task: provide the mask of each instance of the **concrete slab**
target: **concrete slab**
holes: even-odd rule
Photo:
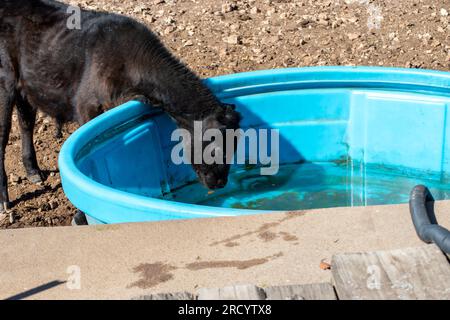
[[[331,281],[331,270],[322,270],[319,266],[322,260],[330,262],[333,254],[351,252],[386,250],[417,246],[422,244],[415,234],[407,205],[324,209],[299,212],[291,212],[230,218],[201,219],[195,220],[85,227],[44,228],[0,231],[0,298],[4,299],[13,296],[34,299],[122,299],[135,298],[146,294],[166,292],[194,292],[203,287],[210,288],[241,284],[252,284],[262,287],[327,282]],[[437,220],[445,227],[450,228],[450,201],[436,202]]]

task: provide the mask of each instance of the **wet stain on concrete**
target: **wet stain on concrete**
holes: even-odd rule
[[[277,238],[277,234],[270,231],[265,231],[258,234],[258,237],[265,242],[268,242],[273,240]]]
[[[267,223],[262,225],[255,233],[260,233],[270,229],[276,227],[281,223],[277,222],[273,222],[271,223]]]
[[[255,235],[261,240],[266,242],[281,237],[286,241],[292,241],[294,245],[298,244],[296,236],[283,231],[276,233],[271,230],[290,220],[305,215],[304,211],[294,211],[292,212],[286,212],[282,218],[273,222],[262,224],[258,229],[235,235],[225,239],[211,243],[211,246],[223,245],[229,248],[239,246],[238,240]],[[180,268],[172,265],[159,262],[154,263],[144,263],[137,266],[132,271],[141,274],[141,278],[137,281],[129,285],[129,287],[137,287],[143,289],[151,288],[160,284],[174,279],[173,271]],[[264,264],[283,256],[282,252],[270,256],[245,260],[229,260],[207,261],[198,261],[186,264],[184,268],[193,271],[208,269],[227,268],[234,268],[243,270]],[[109,228],[100,228],[100,231],[107,230]]]
[[[229,242],[224,245],[227,247],[234,247],[239,246],[239,243],[237,242]]]
[[[296,241],[298,240],[298,237],[294,235],[287,232],[280,232],[279,234],[281,235],[284,241],[289,241],[287,242]]]
[[[271,241],[277,238],[277,235],[273,232],[269,230],[276,227],[277,227],[287,221],[304,215],[306,213],[303,211],[293,211],[291,212],[286,212],[283,218],[282,218],[277,221],[263,224],[257,229],[253,231],[250,231],[232,236],[223,240],[212,242],[209,246],[215,246],[223,244],[226,246],[228,245],[226,244],[231,242],[235,243],[239,240],[253,235],[257,235],[260,239],[266,242]],[[290,240],[286,240],[283,234],[283,239],[287,241],[294,241],[295,239]]]
[[[226,268],[236,268],[240,270],[248,269],[249,268],[264,264],[279,257],[283,256],[282,252],[266,257],[262,258],[258,258],[247,260],[239,260],[207,261],[203,261],[186,264],[186,268],[192,271],[196,271],[205,269]]]
[[[236,242],[234,241],[239,240],[242,238],[253,235],[255,233],[251,231],[245,233],[232,236],[223,240],[217,241],[214,242],[209,245],[214,246],[221,244],[225,244],[231,242]]]
[[[173,266],[159,262],[155,263],[144,263],[137,266],[133,268],[133,273],[141,273],[141,278],[137,281],[129,285],[129,287],[137,287],[143,289],[147,289],[168,281],[173,279],[173,274],[170,272],[178,268]]]

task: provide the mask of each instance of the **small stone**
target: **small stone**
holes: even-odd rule
[[[393,32],[391,33],[389,33],[388,36],[389,39],[392,40],[397,36],[397,33]]]
[[[319,265],[319,268],[322,270],[329,270],[331,269],[331,265],[328,263],[324,261],[321,261]]]
[[[276,13],[276,9],[275,8],[271,8],[267,10],[266,15],[270,17],[271,16],[275,13]]]
[[[222,57],[228,56],[229,53],[228,52],[227,48],[220,48],[219,52],[219,56]]]
[[[174,30],[175,32],[175,27],[171,26],[169,26],[164,30],[164,34],[167,35],[173,32]]]
[[[286,12],[282,12],[279,16],[280,19],[283,20],[287,18],[288,18],[288,13]]]
[[[136,7],[135,7],[133,11],[135,13],[140,13],[150,9],[150,7],[144,5],[140,5]]]
[[[47,131],[48,127],[47,124],[43,123],[45,124],[43,124],[39,127],[37,132],[40,134],[46,131]]]
[[[193,46],[193,41],[189,40],[187,40],[184,44],[183,46],[185,47],[192,46]]]
[[[260,11],[261,10],[257,7],[252,7],[250,10],[250,14],[255,15],[259,13]]]
[[[326,13],[320,13],[318,16],[319,20],[327,20],[327,22],[330,18],[329,17]]]
[[[231,12],[237,10],[237,5],[233,3],[226,3],[222,5],[221,11],[223,14]]]
[[[329,21],[328,20],[320,19],[317,23],[320,25],[327,26],[329,25]]]
[[[51,200],[49,203],[50,208],[53,210],[57,208],[58,206],[58,202],[55,200]]]
[[[229,44],[237,44],[241,43],[241,39],[239,35],[231,35],[229,36],[225,38],[224,37],[224,42],[228,43]]]
[[[168,25],[174,24],[176,21],[171,17],[167,17],[169,18],[164,19],[164,23]]]
[[[239,28],[240,30],[240,25],[238,24],[233,24],[231,25],[230,25],[229,29],[234,32],[236,32]]]
[[[313,60],[313,58],[309,56],[305,56],[303,59],[303,63],[307,66],[312,64]]]
[[[440,10],[440,15],[444,17],[448,16],[449,15],[447,10],[443,8]]]
[[[313,22],[309,19],[304,19],[300,21],[299,22],[299,23],[301,27],[305,27],[312,23]]]
[[[242,21],[246,21],[251,20],[251,17],[249,15],[245,14],[240,14],[238,17],[239,20]]]
[[[264,38],[263,41],[264,43],[269,44],[274,44],[280,41],[281,39],[279,35],[275,35],[273,36],[269,36]]]
[[[442,44],[437,40],[433,40],[431,44],[431,46],[435,48],[440,46]]]
[[[423,42],[423,43],[428,44],[429,42],[429,41],[433,40],[433,36],[431,34],[427,33],[426,34],[420,35],[419,34],[419,38],[421,38]]]
[[[356,33],[351,33],[347,34],[347,35],[350,41],[351,40],[355,40],[359,38],[360,36],[360,34]]]
[[[11,173],[9,177],[10,182],[14,184],[17,184],[21,182],[21,178],[17,175],[13,173]]]

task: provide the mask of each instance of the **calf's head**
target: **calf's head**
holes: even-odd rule
[[[230,169],[230,161],[233,155],[236,150],[238,137],[234,135],[227,134],[227,130],[230,134],[230,128],[234,132],[238,129],[241,118],[233,105],[224,104],[215,111],[193,125],[186,126],[191,135],[186,147],[190,150],[190,161],[201,183],[209,189],[217,189],[225,187],[228,181],[228,177]]]

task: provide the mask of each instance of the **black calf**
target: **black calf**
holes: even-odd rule
[[[52,0],[1,0],[0,6],[0,201],[6,209],[8,203],[7,178],[4,168],[5,149],[9,136],[13,106],[17,107],[22,138],[23,162],[29,179],[34,182],[42,181],[33,144],[33,131],[37,109],[55,118],[59,124],[69,121],[76,121],[83,124],[103,112],[128,100],[141,98],[160,106],[175,120],[178,126],[191,130],[193,120],[204,121],[204,128],[238,128],[240,117],[232,108],[224,107],[194,73],[172,56],[155,35],[143,25],[129,18],[113,14],[85,11],[81,11],[81,29],[69,29],[67,23],[70,16],[67,5]],[[229,166],[199,164],[194,167],[201,181],[209,188],[221,187],[226,183]]]

